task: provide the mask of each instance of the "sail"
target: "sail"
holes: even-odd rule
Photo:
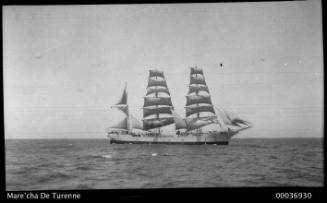
[[[220,113],[219,114],[223,122],[223,124],[228,125],[240,127],[242,127],[242,125],[251,126],[253,125],[249,122],[243,119],[238,117],[223,109],[218,109]]]
[[[249,125],[250,125],[249,122],[246,121],[242,119],[238,118],[234,118],[232,121],[233,126],[234,125],[241,126],[238,124]]]
[[[209,93],[209,90],[207,86],[205,85],[203,85],[199,86],[201,85],[197,86],[191,85],[189,87],[188,95],[189,94],[200,91],[204,91],[208,93]]]
[[[155,86],[160,86],[167,87],[167,85],[166,81],[161,79],[162,80],[158,80],[151,78],[149,78],[148,83],[148,84],[147,88]]]
[[[171,98],[169,97],[144,97],[144,107],[156,105],[167,105],[172,106]]]
[[[170,95],[169,91],[167,87],[159,86],[153,86],[148,88],[147,87],[147,91],[146,96],[150,95],[150,94],[159,92],[168,93],[166,94]]]
[[[149,77],[160,77],[164,78],[164,74],[163,71],[155,70],[149,70]]]
[[[215,116],[210,116],[212,117],[208,117],[192,118],[187,118],[186,120],[187,126],[187,130],[189,131],[197,129],[214,123],[217,123],[216,118]]]
[[[151,115],[155,115],[160,113],[161,115],[161,113],[166,114],[171,114],[171,107],[167,106],[163,106],[165,107],[160,107],[144,108],[143,111],[143,116],[144,118]]]
[[[124,118],[123,120],[116,124],[110,127],[110,128],[115,129],[128,130],[128,123],[127,118]]]
[[[224,110],[217,108],[215,109],[217,109],[219,113],[218,114],[222,121],[221,123],[227,125],[231,125],[231,120],[229,116],[227,116]]]
[[[198,77],[191,75],[190,79],[190,83],[191,85],[194,84],[199,84],[206,85],[206,83],[204,77]]]
[[[208,104],[212,104],[211,101],[210,96],[202,95],[187,95],[186,97],[187,103],[186,101],[186,106],[194,104],[204,103]]]
[[[113,106],[118,109],[127,115],[128,115],[128,106],[126,105],[122,106]]]
[[[227,129],[227,126],[229,122],[229,121],[222,111],[222,110],[216,107],[215,107],[217,114],[216,112],[218,123],[219,124],[221,129],[224,131],[228,130]]]
[[[172,101],[171,100],[169,90],[163,72],[158,70],[150,70],[149,73],[148,83],[146,97],[144,97],[143,114],[143,118],[152,115],[156,115],[156,118],[148,119],[143,119],[143,130],[147,130],[164,126],[174,123],[173,117],[165,118],[160,117],[160,114],[171,114]],[[157,96],[159,92],[165,94],[161,96]],[[156,93],[152,95],[152,93]]]
[[[209,105],[211,106],[198,106],[186,107],[186,116],[189,116],[196,113],[204,112],[208,112],[215,113],[213,106]]]
[[[149,130],[151,129],[160,127],[168,125],[174,123],[174,119],[171,117],[166,117],[168,118],[163,118],[147,119],[143,120],[143,129],[145,130]]]
[[[200,68],[195,67],[191,67],[191,74],[190,72],[191,76],[193,74],[199,74],[203,75],[203,70]]]
[[[171,110],[172,114],[172,115],[174,119],[176,130],[181,129],[187,129],[187,124],[185,119],[184,119],[180,116],[173,110]]]
[[[132,124],[132,128],[143,130],[143,127],[141,122],[134,117],[135,116],[130,115],[131,122]]]
[[[176,128],[176,130],[181,129],[187,129],[187,131],[189,131],[197,129],[213,123],[218,123],[217,118],[216,116],[211,116],[195,118],[186,118],[184,119],[179,116],[173,109],[172,111],[171,109],[174,120]]]
[[[123,93],[120,99],[116,105],[127,105],[127,84],[126,82],[125,87]]]
[[[186,97],[186,104],[185,108],[186,116],[185,121],[187,125],[187,131],[198,129],[207,125],[214,123],[218,123],[216,114],[211,101],[211,98],[208,87],[206,84],[204,74],[202,69],[195,67],[191,67],[190,72],[190,82],[188,94]],[[201,112],[209,112],[214,114],[214,116],[199,117]],[[194,114],[197,114],[196,118],[188,117]]]
[[[229,112],[225,110],[223,110],[223,111],[225,115],[229,121],[230,124],[233,125],[240,127],[242,126],[239,124],[246,125],[251,125],[250,122],[247,121],[234,115]]]

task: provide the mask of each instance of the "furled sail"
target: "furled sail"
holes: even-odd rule
[[[195,67],[191,67],[191,74],[190,72],[191,75],[195,74],[199,74],[203,75],[203,70],[201,68]]]
[[[192,106],[186,107],[186,116],[189,116],[196,113],[204,112],[208,112],[215,113],[214,109],[212,105],[208,106]]]
[[[168,125],[174,123],[174,119],[172,117],[168,117],[166,118],[161,118],[147,119],[143,120],[143,125],[144,123],[143,129],[145,130],[149,130],[151,129],[160,127]]]
[[[149,77],[160,77],[164,78],[164,74],[163,71],[155,70],[149,70]]]
[[[144,97],[144,107],[146,107],[156,105],[165,105],[172,106],[171,98],[169,97]]]
[[[170,95],[169,91],[167,87],[159,86],[155,86],[153,87],[154,86],[147,88],[147,91],[146,96],[151,95],[149,94],[161,92],[166,93],[169,95]]]
[[[144,118],[151,115],[162,114],[171,114],[171,107],[167,106],[163,106],[165,107],[144,108],[143,111],[143,116]]]
[[[172,102],[170,96],[169,90],[166,82],[165,77],[163,72],[158,70],[150,70],[149,73],[148,83],[146,97],[144,97],[143,114],[143,129],[148,130],[168,125],[174,123],[174,119],[172,117],[164,118],[160,117],[161,114],[167,114],[171,115]],[[149,116],[154,114],[157,118],[148,119],[144,119]],[[163,93],[159,97],[159,93]]]

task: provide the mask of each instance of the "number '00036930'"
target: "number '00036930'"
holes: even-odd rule
[[[298,192],[280,192],[282,193],[277,192],[275,195],[275,198],[278,199],[311,199],[312,197],[312,193]]]

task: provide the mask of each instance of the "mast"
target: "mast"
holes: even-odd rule
[[[158,98],[158,93],[160,92],[156,91],[155,93],[155,97]],[[156,114],[156,118],[159,119],[159,113],[157,112]],[[158,127],[158,132],[156,133],[160,134],[160,127]],[[158,78],[156,74],[155,78],[157,81]],[[158,105],[156,105],[156,108],[158,108]],[[168,88],[167,87],[167,89],[168,89]]]
[[[198,135],[201,134],[201,128],[199,128],[198,127],[197,132]],[[197,89],[195,93],[196,93],[197,97],[199,94],[199,90]],[[200,114],[200,112],[197,113],[197,117],[199,120]],[[196,71],[195,74],[196,79],[198,79],[198,75]],[[199,103],[195,104],[198,106],[196,107],[199,107]],[[199,84],[196,84],[197,87]],[[195,68],[197,68],[196,66]]]
[[[202,69],[197,67],[190,67],[190,81],[188,94],[186,96],[186,103],[185,107],[186,113],[186,120],[188,124],[188,130],[197,130],[197,134],[201,133],[201,128],[214,122],[216,118],[216,114],[211,100],[211,96],[207,85],[206,84],[204,75]],[[200,116],[204,112],[208,112],[212,114],[211,116]],[[196,117],[194,118],[193,114],[196,114]]]
[[[126,116],[124,119],[115,125],[110,127],[113,128],[122,130],[126,130],[129,134],[133,128],[139,129],[143,129],[142,124],[130,113],[129,108],[128,101],[127,82],[125,82],[125,87],[122,95],[119,101],[114,105],[111,107],[114,107],[118,109],[123,112]]]
[[[165,114],[172,115],[171,110],[172,104],[169,90],[166,82],[165,77],[163,72],[158,70],[150,70],[149,73],[147,90],[146,95],[144,98],[143,115],[143,129],[146,130],[154,129],[158,128],[158,132],[160,135],[160,127],[168,125],[174,123],[173,117],[160,117],[160,114]]]

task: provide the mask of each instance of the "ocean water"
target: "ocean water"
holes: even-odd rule
[[[191,187],[230,187],[287,186],[323,186],[323,140],[316,138],[303,138],[301,139],[233,139],[228,146],[212,145],[144,145],[128,144],[122,145],[114,144],[110,145],[107,140],[5,140],[6,172],[6,190],[13,190],[81,189],[146,188],[168,188]]]

